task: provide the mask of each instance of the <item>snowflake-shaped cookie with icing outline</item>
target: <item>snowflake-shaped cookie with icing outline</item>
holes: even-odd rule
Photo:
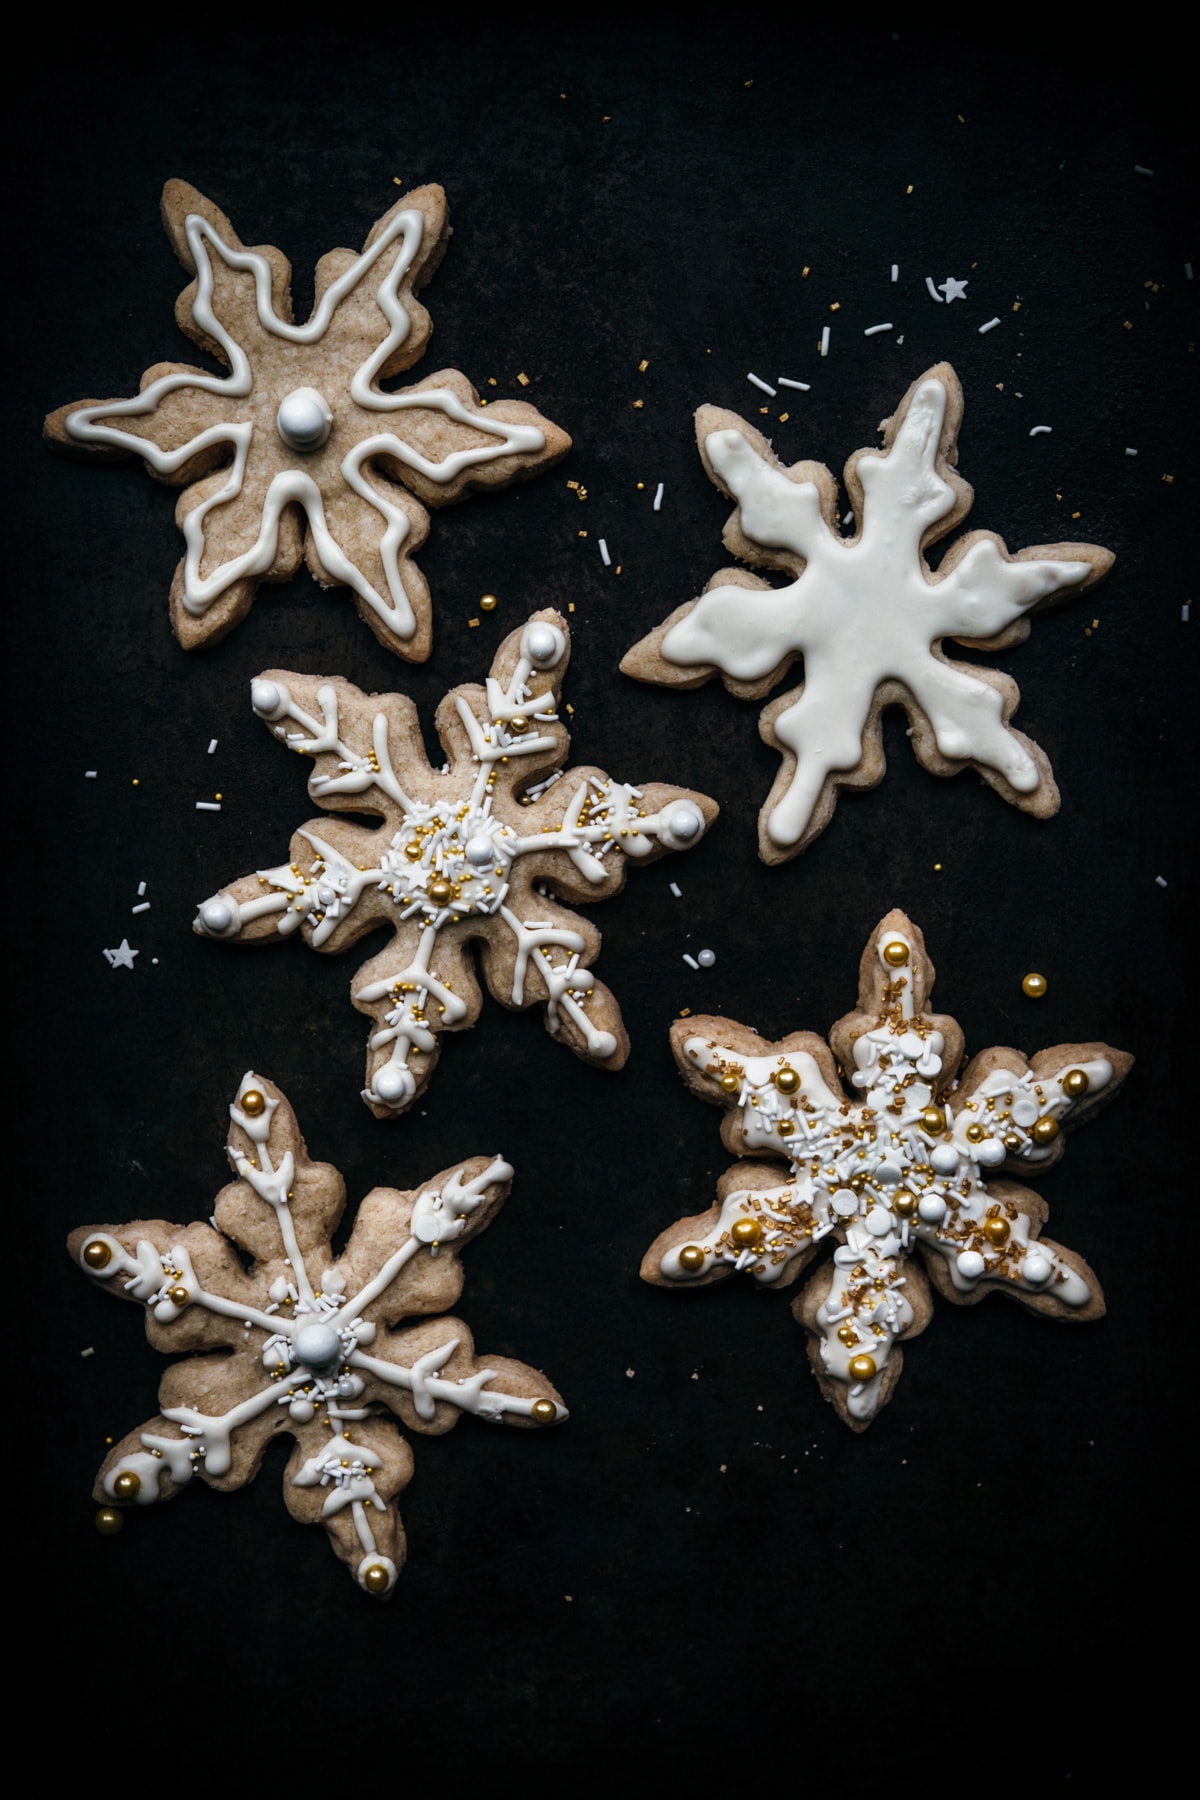
[[[289,863],[244,877],[202,903],[194,925],[199,935],[254,944],[299,931],[315,950],[342,952],[383,921],[393,925],[393,941],[363,966],[351,987],[354,1005],[377,1022],[369,1044],[366,1102],[381,1119],[407,1110],[427,1084],[440,1051],[440,1033],[473,1025],[482,1001],[468,946],[481,945],[484,978],[494,997],[512,1010],[544,1003],[548,1029],[585,1060],[613,1070],[622,1066],[630,1049],[617,1001],[589,972],[601,943],[596,928],[550,896],[587,903],[610,898],[622,888],[628,863],[692,847],[717,816],[718,805],[704,794],[659,783],[633,787],[589,766],[563,771],[570,739],[556,706],[569,654],[569,632],[563,615],[547,608],[500,644],[486,686],[456,687],[440,702],[435,724],[448,761],[439,772],[426,762],[416,709],[405,695],[365,695],[348,683],[270,670],[252,684],[252,705],[285,744],[314,760],[309,793],[324,808],[376,813],[384,821],[379,832],[346,821],[316,820],[294,834]]]
[[[170,589],[171,620],[180,643],[188,650],[220,638],[248,613],[258,582],[290,579],[303,559],[321,586],[349,585],[359,613],[383,645],[412,662],[428,657],[431,637],[429,587],[411,558],[428,534],[428,507],[457,501],[474,485],[492,486],[537,473],[567,453],[571,439],[526,402],[502,400],[486,405],[459,371],[442,370],[403,390],[385,391],[379,383],[411,367],[423,353],[433,326],[415,295],[439,264],[449,236],[444,192],[431,185],[404,195],[372,226],[361,254],[341,248],[325,254],[317,265],[313,313],[302,326],[292,322],[290,263],[273,245],[246,249],[222,211],[190,185],[174,179],[163,188],[162,215],[169,239],[192,280],[175,305],[179,328],[229,370],[220,375],[179,363],[159,363],[145,372],[138,395],[125,400],[76,402],[48,416],[45,435],[61,450],[107,459],[140,454],[156,479],[184,489],[175,512],[187,546]]]
[[[999,1291],[1056,1320],[1091,1320],[1105,1312],[1100,1287],[1084,1259],[1039,1234],[1049,1211],[1039,1195],[996,1171],[1037,1178],[1062,1156],[1066,1132],[1082,1123],[1117,1091],[1134,1059],[1102,1043],[1057,1045],[1028,1060],[1017,1051],[997,1046],[975,1056],[958,1082],[964,1037],[954,1018],[925,1011],[935,976],[920,932],[901,911],[892,911],[872,933],[861,962],[858,1010],[835,1024],[828,1041],[805,1031],[770,1044],[746,1027],[716,1016],[677,1020],[670,1030],[673,1053],[689,1087],[702,1098],[729,1109],[721,1135],[731,1152],[788,1159],[787,1178],[748,1161],[731,1167],[718,1183],[718,1204],[704,1214],[680,1220],[657,1238],[644,1259],[641,1276],[654,1285],[705,1285],[744,1271],[765,1288],[789,1286],[830,1238],[834,1252],[793,1303],[793,1314],[808,1330],[810,1360],[825,1395],[852,1429],[864,1430],[894,1392],[903,1359],[900,1343],[922,1332],[933,1314],[929,1286],[913,1253],[919,1251],[930,1281],[946,1298],[967,1306]],[[839,1076],[846,1069],[857,1097],[848,1100]]]
[[[331,1165],[311,1161],[291,1107],[273,1083],[247,1072],[231,1107],[228,1156],[238,1178],[216,1197],[213,1225],[156,1220],[80,1228],[67,1240],[71,1257],[114,1296],[143,1305],[151,1347],[176,1357],[160,1384],[161,1413],[114,1445],[101,1467],[93,1494],[105,1506],[140,1506],[175,1497],[195,1477],[224,1492],[253,1480],[271,1440],[284,1431],[296,1440],[283,1480],[287,1508],[301,1523],[321,1523],[362,1589],[381,1598],[391,1593],[405,1556],[405,1536],[394,1499],[412,1478],[414,1458],[388,1413],[419,1434],[442,1435],[465,1413],[526,1429],[560,1422],[568,1411],[540,1372],[506,1357],[477,1358],[468,1327],[444,1314],[464,1285],[458,1252],[491,1222],[507,1194],[513,1171],[500,1157],[468,1159],[409,1192],[377,1187],[361,1201],[345,1251],[335,1255],[331,1240],[345,1205],[344,1182]],[[251,1260],[244,1269],[234,1245]]]
[[[892,419],[883,421],[884,449],[859,449],[846,464],[845,481],[857,525],[851,537],[840,534],[836,480],[819,462],[782,465],[761,433],[734,413],[704,405],[695,417],[704,468],[718,488],[738,503],[724,531],[725,546],[745,561],[786,572],[792,583],[778,588],[740,568],[718,572],[700,598],[681,607],[629,652],[620,666],[638,680],[684,688],[697,688],[717,673],[739,698],[762,699],[803,655],[804,683],[768,704],[760,717],[760,735],[784,760],[758,820],[760,855],[778,865],[806,848],[828,825],[841,787],[872,788],[885,774],[880,718],[884,707],[900,704],[908,714],[914,751],[925,769],[946,777],[971,766],[1010,803],[1043,819],[1058,811],[1059,794],[1045,753],[1008,723],[1020,699],[1017,685],[1003,672],[949,660],[941,647],[944,636],[975,649],[996,651],[1024,641],[1033,609],[1092,586],[1113,563],[1111,552],[1090,544],[1058,543],[1009,554],[1000,537],[975,530],[953,544],[932,573],[924,560],[925,549],[959,525],[970,509],[974,492],[954,469],[964,399],[954,370],[943,362],[913,382]]]

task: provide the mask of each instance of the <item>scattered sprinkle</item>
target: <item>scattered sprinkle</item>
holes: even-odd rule
[[[805,383],[800,381],[785,377],[779,376],[777,380],[779,386],[786,387],[794,390],[806,392],[810,390],[810,384]]]
[[[85,779],[96,779],[98,776],[98,771],[94,770],[87,770],[85,773]]]
[[[527,387],[530,383],[530,379],[525,373],[521,372],[517,374],[517,379],[520,385]]]
[[[644,408],[644,401],[641,399],[637,399],[632,402],[632,406],[634,410],[640,410]]]
[[[1186,602],[1181,605],[1181,618],[1182,622],[1190,622],[1190,604]]]
[[[94,1347],[89,1346],[80,1352],[81,1357],[85,1358],[94,1355]]]
[[[680,1009],[678,1016],[682,1018],[685,1017],[690,1016],[691,1012],[691,1007],[684,1007]]]
[[[1123,322],[1123,328],[1131,332],[1133,328],[1132,322],[1127,320]]]
[[[981,335],[991,331],[1001,322],[999,316],[996,316],[978,328],[979,334]]]
[[[682,897],[681,890],[676,882],[672,881],[669,885],[670,891],[677,899]]]
[[[1161,478],[1163,483],[1171,486],[1175,480],[1173,474],[1163,473]]]
[[[716,956],[714,952],[710,949],[703,949],[698,954],[698,963],[701,968],[710,968],[715,964]]]
[[[1125,449],[1126,456],[1137,456],[1139,451],[1135,448],[1126,446]]]
[[[132,786],[136,787],[140,786],[140,782],[139,778],[133,778],[131,782]]]
[[[836,302],[830,304],[829,310],[835,313],[840,310],[840,302]]]
[[[393,184],[399,186],[403,186],[403,179],[397,176],[393,176]]]
[[[221,811],[220,803],[199,801],[195,803],[195,810],[216,811]]]
[[[769,396],[774,397],[776,393],[776,389],[752,372],[747,373],[747,379],[754,385]]]
[[[598,540],[598,545],[602,561],[605,567],[611,566],[611,560],[606,541],[603,537]]]
[[[638,371],[642,373],[646,372],[650,365],[648,359],[643,359],[638,366]]]
[[[823,329],[820,346],[820,355],[823,357],[827,356],[828,352],[830,337],[830,327],[826,325]]]
[[[218,739],[214,737],[209,742],[207,750],[207,754],[211,755],[215,753],[218,745]]]
[[[570,613],[574,613],[576,609],[574,602],[568,602],[568,610]]]
[[[481,622],[477,616],[468,619],[468,628],[478,628]]]
[[[1153,170],[1141,165],[1134,165],[1134,172],[1146,177],[1152,177],[1154,173]]]
[[[810,273],[810,266],[807,265],[802,268],[801,277],[806,279]]]
[[[147,884],[144,880],[139,882],[137,890],[138,896],[140,899],[145,893]]]
[[[1031,436],[1050,433],[1053,429],[1047,425],[1038,425],[1030,428],[1029,435]]]
[[[939,303],[944,303],[944,298],[940,291],[935,287],[931,277],[927,275],[925,278],[925,283],[931,298]]]
[[[142,901],[131,908],[131,914],[139,914],[151,909],[151,903],[147,901]]]
[[[933,865],[934,872],[941,872],[943,867],[942,862],[938,862]]]
[[[898,281],[899,269],[898,265],[894,263],[891,266],[891,280],[894,284]]]
[[[497,604],[497,598],[494,594],[488,593],[480,597],[479,605],[482,611],[490,612],[496,608]]]
[[[700,966],[697,960],[692,957],[689,953],[682,953],[682,959],[694,970],[698,970]]]
[[[627,1368],[625,1372],[627,1378],[634,1378],[635,1374],[635,1370],[632,1368]]]
[[[140,952],[130,947],[127,939],[123,938],[121,943],[116,949],[104,949],[103,954],[112,968],[125,967],[133,969],[133,960]]]
[[[1156,875],[1155,880],[1157,885],[1165,889],[1168,885],[1167,880],[1160,875]]]
[[[656,513],[660,510],[664,492],[664,484],[659,481],[657,488],[652,508]]]
[[[906,189],[906,194],[909,195],[913,194],[914,189],[912,184],[909,184]]]
[[[894,328],[892,322],[881,323],[865,329],[863,335],[870,336],[889,331]]]

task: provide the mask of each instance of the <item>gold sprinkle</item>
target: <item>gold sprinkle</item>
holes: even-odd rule
[[[913,185],[911,184],[906,187],[906,194],[911,195],[914,190]]]
[[[571,479],[567,479],[566,484],[567,488],[573,490],[577,490],[579,486],[578,481]]]
[[[1021,308],[1021,301],[1015,301],[1012,307],[1012,311],[1015,312],[1019,311]]]
[[[959,114],[955,116],[957,117],[959,123],[965,123],[964,115]]]
[[[1004,384],[1005,383],[1001,382],[996,384],[997,391],[1002,392],[1004,391]]]
[[[468,619],[467,623],[469,628],[477,628],[481,622],[478,617],[473,617]]]
[[[759,408],[760,415],[767,415],[769,409],[765,405]]]
[[[400,186],[404,185],[403,184],[402,178],[397,176],[392,178],[394,185]]]
[[[573,716],[574,712],[573,704],[567,703],[566,706],[566,711]],[[574,609],[573,604],[569,609],[573,611]]]
[[[604,115],[602,118],[602,122],[611,122],[611,115]]]
[[[1072,519],[1078,519],[1081,515],[1079,511],[1074,511],[1071,515]]]
[[[614,571],[615,575],[619,576],[622,572],[622,567],[620,564],[616,564]]]
[[[690,1007],[685,1007],[680,1010],[678,1017],[686,1017],[690,1015],[691,1011]],[[109,1442],[112,1442],[110,1438]]]
[[[933,865],[934,872],[941,872],[943,867],[942,862],[938,862]]]
[[[517,374],[517,380],[522,386],[527,387],[530,383],[530,378],[522,372]]]
[[[639,372],[645,373],[649,366],[649,362],[647,359],[643,359],[638,366]]]
[[[586,539],[589,535],[587,530],[583,529],[577,533],[577,537]]]
[[[131,784],[135,787],[140,785],[139,778],[133,778]]]
[[[1133,328],[1132,323],[1127,320],[1123,322],[1123,328],[1130,332]]]
[[[640,481],[636,483],[636,491],[644,491],[645,486],[644,482]]]
[[[840,303],[831,303],[829,310],[832,312],[836,312],[840,310]]]
[[[643,409],[644,403],[641,399],[637,399],[632,403],[634,410]]]
[[[1164,473],[1162,476],[1162,480],[1164,484],[1172,485],[1174,481],[1174,476],[1170,474]]]
[[[748,89],[754,85],[753,79],[744,82],[744,88]]]
[[[787,422],[790,418],[790,412],[784,412],[779,415],[779,422]]]
[[[223,795],[219,792],[214,794],[214,799],[217,801],[222,801]]]
[[[488,378],[486,384],[494,387],[498,384],[496,378]]]
[[[803,266],[801,273],[802,278],[807,278],[810,272],[810,266]],[[711,351],[707,353],[711,354]]]

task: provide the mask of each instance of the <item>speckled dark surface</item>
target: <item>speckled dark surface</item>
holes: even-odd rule
[[[572,1781],[603,1756],[691,1770],[762,1766],[786,1748],[790,1779],[892,1765],[893,1726],[926,1718],[904,1757],[946,1775],[948,1752],[1077,1785],[1125,1738],[1160,1728],[1169,1657],[1144,1659],[1189,1562],[1174,1514],[1191,1331],[1178,1289],[1190,1163],[1173,1122],[1191,1102],[1176,1059],[1190,1027],[1191,656],[1185,528],[1194,524],[1193,319],[1179,105],[1152,42],[1069,67],[1067,37],[1027,56],[852,24],[732,41],[716,23],[429,34],[376,14],[369,33],[219,43],[94,32],[28,69],[16,121],[38,146],[9,205],[23,262],[10,281],[10,631],[23,673],[9,676],[10,902],[31,1018],[15,1070],[10,1231],[22,1235],[21,1286],[52,1309],[28,1347],[53,1410],[35,1475],[15,1437],[9,1487],[31,1506],[37,1613],[71,1649],[53,1684],[80,1746],[142,1781],[143,1725],[174,1767],[197,1721],[258,1743],[284,1771],[371,1758],[371,1778],[552,1766]],[[314,958],[299,943],[244,956],[192,936],[193,905],[232,875],[275,861],[309,808],[301,774],[249,712],[247,682],[264,666],[290,666],[413,694],[427,727],[446,687],[483,675],[495,644],[536,605],[574,603],[574,754],[629,778],[660,776],[712,792],[723,817],[696,852],[632,874],[625,895],[594,913],[635,1050],[618,1076],[581,1065],[528,1015],[487,1004],[477,1028],[451,1042],[417,1112],[379,1125],[357,1099],[366,1026],[346,997],[356,958]],[[411,1185],[466,1154],[503,1149],[518,1171],[506,1210],[467,1255],[462,1313],[486,1350],[543,1365],[574,1409],[567,1428],[533,1437],[464,1422],[447,1438],[414,1441],[418,1473],[402,1500],[411,1556],[392,1604],[373,1605],[280,1503],[281,1454],[238,1496],[196,1490],[101,1540],[88,1490],[106,1443],[154,1411],[158,1366],[136,1313],[91,1290],[60,1249],[69,1226],[141,1216],[204,1218],[224,1177],[224,1108],[249,1065],[285,1087],[315,1155],[342,1167],[352,1202],[374,1184]],[[785,1300],[738,1283],[690,1297],[641,1285],[640,1254],[664,1224],[707,1205],[724,1156],[715,1113],[688,1097],[672,1070],[665,1029],[681,1006],[727,1013],[771,1033],[826,1027],[852,1004],[861,944],[893,904],[922,924],[939,972],[935,1000],[964,1024],[969,1049],[1105,1037],[1139,1056],[1126,1090],[1043,1184],[1054,1236],[1085,1254],[1104,1281],[1109,1317],[1073,1331],[1001,1303],[938,1310],[885,1414],[855,1439],[820,1398]],[[437,514],[421,562],[434,593],[435,653],[420,669],[400,663],[307,575],[262,595],[247,622],[214,650],[186,657],[170,636],[165,598],[179,550],[170,495],[132,463],[110,470],[64,462],[37,445],[42,412],[78,396],[128,394],[150,362],[194,355],[171,319],[182,277],[157,223],[160,184],[175,174],[211,193],[248,242],[278,243],[293,260],[301,315],[320,253],[360,239],[404,183],[442,182],[456,235],[426,298],[436,327],[426,361],[528,396],[576,438],[570,461],[544,479]],[[690,413],[708,399],[762,422],[746,370],[811,381],[769,412],[779,454],[842,465],[927,365],[951,359],[967,391],[959,467],[977,489],[973,521],[1018,546],[1077,536],[1113,547],[1118,564],[1097,593],[1038,618],[1029,642],[997,659],[1022,687],[1018,724],[1048,751],[1064,797],[1059,817],[1039,825],[968,775],[942,782],[920,771],[892,714],[885,785],[847,798],[811,852],[773,872],[755,860],[754,817],[776,767],[748,707],[713,685],[689,696],[640,687],[616,673],[622,651],[722,566],[725,504],[702,474]],[[970,277],[966,303],[934,305],[924,275]],[[100,955],[126,935],[140,952],[132,974]],[[1029,968],[1050,978],[1040,1005],[1020,993]],[[680,958],[706,945],[718,961],[698,976]],[[470,630],[484,590],[502,604]]]

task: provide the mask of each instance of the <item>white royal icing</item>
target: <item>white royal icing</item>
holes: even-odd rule
[[[484,718],[459,692],[454,699],[472,751],[464,782],[458,769],[445,778],[446,796],[428,804],[409,797],[393,771],[385,713],[375,715],[370,752],[358,753],[340,736],[338,691],[330,685],[319,690],[320,722],[301,709],[282,685],[262,680],[252,684],[252,705],[284,742],[308,755],[336,751],[340,774],[313,777],[309,788],[315,798],[379,789],[404,815],[370,867],[357,867],[312,828],[300,833],[315,853],[307,869],[295,862],[259,872],[263,895],[241,903],[223,891],[202,903],[194,927],[204,936],[233,940],[250,921],[274,913],[281,937],[307,924],[314,948],[320,948],[368,890],[389,894],[400,922],[415,921],[420,929],[415,955],[353,993],[357,1003],[392,1002],[370,1048],[391,1047],[363,1096],[367,1101],[400,1111],[412,1101],[418,1087],[409,1058],[434,1050],[436,1034],[466,1017],[467,1004],[438,977],[434,963],[441,933],[479,918],[500,918],[517,944],[510,1000],[521,1007],[531,966],[544,982],[549,1027],[556,1032],[566,1018],[582,1035],[588,1056],[602,1062],[614,1055],[618,1039],[594,1025],[586,1009],[595,981],[581,960],[587,945],[581,933],[536,917],[534,894],[512,892],[513,869],[526,855],[561,852],[590,883],[605,883],[609,853],[637,860],[660,848],[677,851],[692,847],[705,832],[705,817],[694,801],[681,795],[650,815],[640,808],[641,789],[604,777],[562,777],[562,809],[556,827],[524,835],[494,812],[494,788],[498,765],[558,749],[560,739],[543,729],[558,724],[556,684],[530,686],[533,674],[555,669],[566,652],[566,634],[548,621],[533,620],[524,629],[520,659],[507,686],[488,677]]]
[[[986,1172],[1009,1159],[1031,1168],[1054,1154],[1032,1135],[1039,1119],[1063,1120],[1077,1103],[1062,1086],[1069,1071],[1083,1070],[1092,1097],[1113,1080],[1113,1065],[1103,1058],[1067,1064],[1050,1077],[995,1069],[960,1103],[951,1093],[934,1102],[945,1049],[944,1036],[913,1010],[911,968],[914,946],[902,931],[883,934],[876,951],[890,982],[877,1024],[854,1041],[851,1083],[861,1097],[853,1103],[827,1084],[814,1057],[803,1051],[755,1057],[698,1035],[685,1040],[686,1061],[716,1084],[736,1075],[741,1129],[747,1148],[785,1156],[791,1167],[786,1183],[734,1191],[725,1198],[717,1222],[704,1237],[674,1247],[661,1258],[660,1272],[670,1280],[695,1281],[724,1264],[768,1286],[779,1281],[793,1262],[826,1237],[834,1238],[832,1285],[818,1315],[820,1352],[826,1376],[847,1385],[850,1415],[864,1421],[874,1415],[891,1346],[914,1320],[905,1291],[905,1263],[917,1244],[943,1258],[955,1288],[967,1294],[986,1282],[1026,1296],[1048,1291],[1070,1308],[1084,1307],[1092,1297],[1088,1283],[1049,1245],[1036,1240],[1034,1223],[1014,1206],[988,1194]],[[875,1375],[855,1380],[850,1362],[865,1353],[874,1360]],[[921,1112],[935,1103],[944,1115],[944,1129],[929,1130]],[[890,966],[884,952],[897,943],[909,949],[908,964]],[[986,1234],[989,1220],[1003,1219],[1009,1235],[998,1245]],[[795,1092],[781,1092],[774,1079],[785,1068],[799,1078]],[[746,1243],[734,1232],[739,1220],[756,1222],[759,1232]],[[704,1261],[688,1268],[680,1253],[700,1249]]]
[[[252,1141],[252,1158],[231,1143],[227,1151],[235,1172],[273,1214],[288,1275],[275,1279],[262,1306],[203,1288],[182,1242],[163,1253],[145,1239],[130,1253],[110,1231],[91,1232],[80,1247],[80,1267],[100,1282],[119,1281],[164,1326],[194,1307],[239,1322],[261,1370],[259,1390],[220,1416],[183,1405],[165,1409],[163,1416],[180,1428],[180,1437],[142,1432],[142,1450],[124,1454],[107,1473],[102,1486],[108,1498],[121,1499],[120,1479],[129,1472],[138,1477],[135,1505],[150,1505],[161,1497],[164,1470],[176,1486],[186,1485],[201,1466],[208,1476],[221,1477],[231,1468],[233,1436],[241,1426],[277,1406],[300,1428],[319,1415],[331,1433],[328,1443],[304,1462],[293,1484],[328,1488],[323,1518],[349,1507],[364,1555],[355,1572],[360,1586],[369,1570],[381,1566],[394,1586],[397,1567],[377,1549],[369,1512],[388,1508],[372,1477],[383,1461],[378,1452],[351,1440],[350,1427],[373,1411],[352,1404],[364,1393],[366,1373],[408,1395],[420,1419],[432,1420],[438,1401],[496,1423],[515,1418],[555,1424],[568,1416],[567,1409],[546,1397],[540,1401],[492,1387],[495,1372],[485,1367],[455,1380],[441,1374],[461,1339],[452,1334],[409,1366],[370,1354],[377,1327],[362,1316],[410,1261],[456,1241],[495,1184],[511,1180],[513,1168],[499,1156],[470,1179],[460,1164],[439,1187],[422,1190],[414,1205],[408,1232],[372,1278],[352,1292],[339,1268],[324,1269],[318,1283],[298,1242],[290,1209],[296,1172],[292,1151],[272,1152],[271,1133],[279,1101],[264,1092],[258,1077],[248,1071],[229,1110],[231,1119]],[[98,1270],[86,1261],[90,1245],[105,1245],[109,1260]],[[266,1101],[261,1111],[249,1114],[241,1103],[249,1091]],[[185,1287],[187,1300],[177,1305],[169,1292]],[[546,1404],[554,1407],[553,1419],[543,1416]]]
[[[399,638],[412,638],[417,622],[398,567],[400,552],[410,533],[409,516],[368,478],[371,458],[388,457],[442,485],[472,466],[512,454],[533,454],[545,448],[545,435],[536,426],[510,423],[466,406],[449,388],[386,394],[373,385],[378,372],[409,335],[410,321],[398,291],[421,246],[424,218],[416,208],[396,212],[371,245],[326,290],[309,321],[300,326],[279,318],[272,302],[270,262],[257,252],[229,246],[205,216],[188,214],[183,230],[197,273],[191,312],[195,325],[219,345],[231,372],[221,377],[188,370],[162,376],[130,399],[81,408],[66,416],[65,430],[76,441],[140,454],[158,475],[172,475],[211,445],[228,445],[233,452],[227,480],[185,515],[184,608],[195,617],[201,615],[236,581],[263,575],[276,560],[281,516],[290,504],[304,509],[320,562],[332,580],[349,586]],[[274,423],[280,441],[300,459],[296,468],[275,474],[265,495],[258,538],[248,550],[202,575],[208,514],[241,495],[257,429],[243,404],[257,388],[251,356],[221,321],[215,309],[212,252],[229,268],[253,275],[258,322],[265,331],[303,350],[320,344],[340,305],[399,238],[401,245],[374,296],[387,329],[377,348],[352,372],[347,396],[365,412],[392,416],[412,410],[431,410],[496,440],[495,445],[475,445],[432,462],[393,428],[359,439],[337,465],[344,482],[381,515],[384,529],[378,546],[386,574],[387,594],[380,593],[338,542],[329,525],[322,486],[305,464],[328,440],[338,413],[319,386],[296,382],[279,399]],[[112,422],[154,413],[168,395],[191,389],[219,396],[229,403],[229,418],[169,450]],[[334,372],[328,360],[313,354],[313,374],[328,385]],[[288,366],[296,373],[303,364],[299,357]]]
[[[892,678],[904,684],[930,721],[942,756],[993,768],[1018,794],[1030,794],[1042,780],[1037,765],[1002,718],[1003,698],[996,689],[932,653],[942,636],[985,639],[1002,631],[1047,594],[1085,579],[1090,563],[1049,560],[1007,561],[991,538],[980,538],[950,573],[931,577],[921,557],[922,534],[953,509],[956,494],[935,468],[948,394],[941,379],[928,378],[918,387],[888,454],[861,455],[856,466],[864,489],[864,510],[856,535],[845,540],[826,524],[816,483],[791,481],[734,428],[708,435],[704,451],[721,481],[739,502],[743,534],[759,545],[805,559],[802,573],[787,587],[756,590],[730,584],[710,588],[664,637],[661,654],[679,666],[712,665],[738,681],[760,681],[797,652],[804,657],[804,683],[795,700],[774,719],[773,733],[798,759],[789,787],[770,812],[766,828],[773,844],[787,848],[803,838],[827,778],[860,764],[863,731],[878,685]]]

